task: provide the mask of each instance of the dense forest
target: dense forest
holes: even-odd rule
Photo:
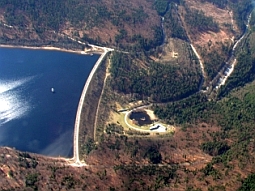
[[[232,2],[230,5],[234,12],[234,17],[237,22],[238,27],[242,30],[245,30],[246,24],[245,22],[249,14],[252,10],[253,8],[252,1],[250,0],[243,0],[238,2],[238,4],[237,6],[235,2],[229,1]]]
[[[170,0],[172,1],[166,0],[155,0],[154,5],[154,7],[159,15],[161,16],[165,16],[166,12],[170,9],[172,5],[177,4],[179,5],[182,1],[183,0]]]
[[[220,70],[225,64],[226,58],[227,60],[226,55],[225,57],[223,53],[223,55],[218,52],[220,51],[213,50],[209,52],[208,52],[204,54],[203,52],[203,56],[204,60],[205,71],[207,74],[208,79],[209,81],[213,80],[213,78],[217,75]],[[227,55],[228,55],[228,52],[224,54]],[[223,44],[222,46],[224,46]],[[223,50],[222,52],[224,52]]]
[[[255,174],[252,174],[247,177],[249,178],[246,178],[243,182],[242,186],[238,189],[238,191],[242,191],[255,190]]]
[[[209,117],[209,114],[205,111],[213,109],[215,104],[214,102],[209,102],[207,101],[207,97],[198,93],[197,93],[185,99],[175,102],[169,103],[165,106],[164,107],[160,106],[155,106],[155,108],[154,113],[160,118],[166,121],[167,123],[172,124],[184,125],[187,124],[196,124],[199,119],[201,123],[202,122]]]
[[[171,101],[183,98],[189,95],[198,91],[198,88],[201,76],[196,70],[190,71],[186,71],[182,70],[179,66],[174,66],[170,64],[162,64],[148,61],[147,66],[140,66],[139,61],[135,61],[134,57],[126,54],[114,53],[112,57],[111,73],[112,77],[111,84],[113,89],[119,92],[127,94],[133,94],[137,95],[140,99],[143,98],[150,97],[151,100],[158,102],[162,102]]]
[[[46,1],[43,3],[41,3],[37,1],[32,0],[30,1],[4,0],[0,2],[0,7],[5,7],[6,11],[5,13],[5,17],[9,25],[16,25],[20,27],[24,27],[29,25],[29,20],[24,16],[28,15],[30,20],[31,19],[34,23],[34,27],[38,30],[42,32],[41,30],[45,30],[48,28],[50,28],[54,30],[58,30],[60,26],[66,20],[66,16],[72,16],[68,13],[71,13],[72,6],[66,7],[66,1],[68,4],[67,0],[63,3],[59,4],[57,0],[50,1]],[[21,13],[19,15],[18,12],[20,12]]]
[[[219,31],[219,27],[218,23],[215,22],[212,17],[209,17],[205,15],[203,11],[193,10],[186,7],[186,10],[185,21],[189,26],[190,29],[193,34],[198,33],[200,33],[208,31],[218,32]]]
[[[253,11],[251,16],[250,25],[253,32],[255,31],[255,12]]]
[[[166,33],[167,36],[173,38],[178,38],[183,40],[187,40],[188,39],[184,27],[183,27],[178,15],[178,11],[176,5],[173,3],[171,3],[167,12],[165,13],[164,18],[164,22]]]
[[[164,16],[164,15],[169,7],[169,3],[168,0],[156,0],[154,4],[155,8],[157,11],[157,12],[160,16]]]
[[[144,9],[148,8],[141,5],[130,7],[127,2],[124,6],[122,2],[117,2],[113,1],[108,3],[102,0],[92,1],[86,1],[64,0],[60,3],[56,0],[47,0],[43,2],[39,1],[29,0],[30,1],[2,0],[0,5],[5,11],[3,16],[7,24],[15,28],[23,31],[30,30],[34,30],[39,35],[43,34],[50,31],[59,32],[66,30],[73,30],[72,35],[90,43],[103,45],[109,43],[122,49],[137,51],[146,51],[162,44],[163,38],[162,30],[160,26],[160,18],[155,17],[151,20],[154,14],[157,16],[156,11],[151,8],[149,12]],[[109,36],[102,38],[102,34],[95,34],[88,32],[100,28],[115,31]],[[133,29],[140,29],[137,31]],[[135,31],[130,33],[131,30]]]
[[[77,31],[72,33],[74,36],[79,37],[83,40],[91,43],[104,45],[109,44],[113,45],[119,48],[134,52],[139,51],[147,51],[155,48],[163,43],[163,32],[160,23],[160,17],[164,16],[166,32],[167,37],[179,38],[187,41],[186,33],[178,14],[178,6],[185,6],[186,12],[184,15],[185,21],[193,34],[196,35],[201,32],[212,31],[216,32],[219,31],[219,25],[212,18],[205,15],[202,11],[190,9],[183,0],[175,0],[171,1],[167,0],[148,1],[146,7],[141,5],[136,6],[129,10],[129,5],[125,5],[121,2],[113,1],[108,3],[102,0],[92,1],[86,1],[64,0],[60,3],[55,0],[47,0],[43,2],[32,0],[27,1],[7,0],[2,0],[0,3],[1,8],[5,10],[4,17],[7,24],[23,30],[35,30],[38,35],[43,34],[48,31],[60,31],[66,28],[67,26],[77,28]],[[250,9],[250,0],[238,1],[226,0],[222,1],[216,0],[201,0],[201,2],[209,2],[219,7],[225,9],[228,5],[234,10],[234,14],[240,28],[244,29],[245,24],[244,21]],[[87,31],[97,28],[106,27],[114,31],[113,35],[107,38],[102,38],[102,34],[92,34]],[[152,9],[148,13],[148,8]]]

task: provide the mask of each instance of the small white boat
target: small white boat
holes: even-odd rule
[[[55,92],[54,88],[51,88],[51,92],[54,93]]]

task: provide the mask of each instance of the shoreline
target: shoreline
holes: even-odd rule
[[[92,69],[86,81],[81,95],[80,98],[78,106],[75,120],[74,129],[73,149],[73,157],[74,161],[78,166],[82,166],[87,165],[84,161],[83,164],[80,160],[79,151],[79,133],[81,120],[81,115],[84,103],[85,97],[91,81],[94,75],[94,74],[104,58],[107,54],[108,52],[113,51],[115,50],[113,49],[104,47],[94,46],[96,45],[91,45],[93,49],[95,47],[100,48],[104,51],[102,52],[98,52],[99,54],[101,53],[100,57],[98,59]]]
[[[90,55],[90,53],[92,53],[92,52],[88,52],[89,53],[82,51],[84,50],[74,50],[62,48],[60,48],[52,46],[30,46],[14,45],[6,45],[0,44],[0,48],[18,48],[34,50],[44,50],[59,51],[63,52],[79,54],[84,55]],[[97,52],[98,51],[93,51],[93,53],[94,54],[100,54],[100,55],[104,53],[99,51]]]
[[[79,158],[79,138],[80,120],[82,111],[86,94],[91,81],[98,67],[107,53],[109,51],[105,50],[101,55],[95,64],[90,73],[87,79],[82,92],[78,106],[76,116],[74,127],[74,138],[73,143],[74,141],[73,156],[74,160],[79,166],[81,163],[81,162]]]
[[[86,81],[81,95],[80,98],[76,112],[76,116],[74,126],[73,152],[73,156],[72,158],[68,158],[62,157],[61,158],[57,157],[53,157],[42,155],[43,156],[48,157],[54,159],[60,159],[68,161],[73,161],[73,165],[78,167],[83,166],[87,166],[86,162],[81,162],[79,158],[79,136],[80,120],[84,102],[87,91],[87,90],[94,75],[94,74],[104,58],[108,52],[113,51],[115,50],[113,49],[104,47],[100,47],[95,45],[90,45],[93,49],[88,51],[78,50],[74,50],[62,48],[60,48],[52,46],[32,46],[14,45],[10,45],[0,44],[0,48],[18,48],[22,49],[39,50],[61,51],[64,52],[69,53],[73,53],[87,56],[91,56],[91,54],[96,54],[100,55],[100,56],[94,65]],[[96,48],[94,47],[102,49],[98,51],[93,48]],[[37,154],[39,153],[35,153],[33,154]]]

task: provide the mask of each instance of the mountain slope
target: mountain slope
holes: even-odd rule
[[[81,148],[81,158],[89,164],[84,167],[75,167],[70,160],[47,157],[17,151],[7,148],[0,148],[0,189],[5,190],[147,190],[229,190],[238,189],[244,183],[251,182],[253,174],[245,181],[249,174],[255,173],[254,164],[254,77],[254,29],[248,32],[245,38],[235,51],[231,51],[235,42],[245,30],[247,19],[252,7],[250,0],[141,0],[119,1],[99,0],[91,1],[71,0],[56,1],[58,0],[34,1],[0,0],[0,43],[5,44],[39,46],[46,45],[77,49],[85,48],[66,36],[83,41],[111,47],[124,51],[110,54],[106,63],[107,72],[102,72],[107,78],[97,78],[99,85],[105,83],[96,124],[90,117],[84,118],[83,124],[93,124],[88,126],[82,125]],[[129,130],[124,131],[120,120],[113,115],[121,115],[116,111],[138,103],[151,103],[152,108],[161,121],[175,126],[175,132],[162,135],[148,136],[142,133]],[[208,100],[207,96],[200,91],[201,85],[209,83],[232,53],[237,57],[236,69],[226,86],[226,91],[222,87],[221,100]],[[191,47],[191,43],[195,47],[204,65],[205,71],[204,75],[196,54]],[[86,102],[92,107],[93,99]],[[233,91],[236,86],[242,88]],[[91,89],[91,97],[95,96]],[[92,135],[96,127],[95,137]]]

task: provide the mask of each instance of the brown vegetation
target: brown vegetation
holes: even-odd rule
[[[18,18],[22,16],[24,19],[18,23],[20,26],[8,22],[7,6],[1,7],[0,12],[0,37],[3,43],[13,44],[26,45],[53,44],[60,46],[59,42],[63,42],[63,39],[54,32],[56,32],[65,34],[74,37],[83,38],[84,41],[96,42],[100,44],[107,44],[111,46],[116,46],[115,37],[119,35],[121,30],[127,31],[127,37],[121,43],[131,42],[131,38],[135,35],[140,35],[145,38],[152,39],[153,37],[153,27],[160,25],[160,18],[152,7],[152,2],[148,1],[143,1],[137,2],[133,0],[129,1],[108,1],[104,0],[99,2],[101,3],[90,1],[72,3],[73,9],[78,8],[77,12],[82,12],[76,15],[82,18],[73,18],[72,13],[66,19],[67,13],[64,12],[71,7],[65,7],[68,2],[64,2],[61,6],[65,9],[62,15],[56,12],[57,16],[61,15],[61,19],[59,19],[59,23],[53,24],[49,22],[53,13],[49,10],[46,9],[42,11],[49,11],[49,13],[37,13],[42,14],[45,20],[39,21],[41,26],[36,26],[38,22],[30,12],[26,12],[22,6],[28,6],[24,3],[15,7],[13,13],[10,13],[9,17],[14,18]],[[35,6],[43,6],[39,3],[35,3]],[[11,27],[4,26],[4,24],[10,25]],[[75,48],[80,48],[77,43]],[[109,12],[110,16],[106,16],[103,14],[108,14]],[[85,10],[80,10],[81,6]]]
[[[249,157],[238,155],[226,164],[213,161],[217,159],[202,150],[201,145],[208,142],[218,142],[220,136],[225,136],[224,132],[219,126],[201,123],[180,129],[176,128],[174,133],[149,137],[145,134],[133,131],[127,131],[125,136],[121,124],[115,124],[119,133],[105,131],[111,121],[112,113],[116,113],[120,106],[126,106],[130,102],[141,98],[147,101],[152,101],[151,97],[142,96],[137,93],[124,94],[113,90],[110,74],[105,81],[107,62],[103,62],[94,76],[89,87],[83,107],[80,134],[81,159],[86,161],[88,166],[75,168],[70,160],[46,157],[39,155],[21,152],[7,148],[0,148],[0,189],[5,190],[9,189],[22,190],[113,190],[167,190],[232,190],[239,187],[242,179],[255,170],[254,159],[254,139],[249,142],[247,147]],[[217,8],[214,4],[204,3],[200,0],[185,0],[186,4],[178,7],[176,18],[180,15],[183,26],[191,42],[197,48],[205,63],[211,63],[216,69],[228,57],[228,49],[233,44],[232,37],[240,34],[235,21],[232,22],[231,10]],[[130,45],[132,35],[141,34],[144,38],[153,39],[153,26],[160,26],[160,18],[153,6],[153,1],[111,1],[103,0],[99,3],[113,13],[113,18],[118,19],[120,10],[126,14],[127,19],[142,8],[146,16],[143,22],[130,23],[122,21],[115,25],[109,18],[95,24],[93,18],[96,14],[88,15],[89,19],[75,25],[67,21],[60,26],[59,32],[72,36],[111,46],[116,46],[115,37],[123,30],[127,32],[127,37],[121,40],[122,45]],[[167,43],[148,53],[151,57],[147,57],[146,53],[139,55],[139,58],[130,58],[134,72],[142,69],[147,72],[151,64],[151,59],[163,65],[172,65],[179,68],[176,72],[178,77],[185,75],[189,76],[192,71],[198,79],[199,65],[195,62],[194,55],[189,47],[188,41],[167,37]],[[67,48],[83,48],[65,37],[59,35],[52,29],[48,29],[43,32],[39,32],[34,29],[32,22],[27,15],[24,15],[26,22],[25,28],[0,26],[0,39],[3,43],[32,45],[49,44],[56,46],[69,46]],[[201,10],[219,24],[219,31],[206,31],[193,33],[185,21],[185,5],[190,9]],[[222,138],[230,146],[237,142],[234,130],[229,138]],[[4,12],[1,8],[0,13],[0,20],[5,23]],[[97,5],[98,1],[91,1],[88,5]],[[222,62],[217,63],[213,62],[213,57]],[[135,50],[132,54],[137,56]],[[187,77],[185,82],[191,80]],[[167,74],[162,77],[166,78]],[[94,133],[96,137],[95,143]]]
[[[80,125],[79,136],[80,150],[80,154],[81,158],[84,158],[87,153],[88,155],[89,150],[86,150],[86,143],[90,142],[90,140],[94,140],[94,126],[97,114],[97,109],[100,98],[102,92],[104,81],[106,74],[106,69],[108,61],[106,60],[108,59],[107,55],[106,55],[94,75],[91,81],[86,94],[85,97],[82,109],[81,116]]]
[[[227,190],[232,190],[233,187],[240,187],[240,180],[245,177],[248,172],[254,170],[252,164],[248,166],[250,168],[242,168],[234,161],[229,164],[233,168],[226,171],[223,166],[219,165],[208,166],[210,164],[212,157],[201,150],[200,146],[203,142],[212,140],[212,136],[220,132],[219,128],[209,126],[204,123],[198,126],[188,128],[184,131],[179,129],[173,137],[157,138],[130,138],[123,136],[105,135],[102,139],[96,150],[91,151],[86,160],[89,166],[81,167],[73,167],[69,161],[62,159],[46,157],[39,155],[28,153],[20,152],[7,148],[1,148],[0,173],[1,189],[14,189],[19,190],[23,188],[29,189],[48,190],[52,189],[73,190],[80,190],[84,189],[89,190],[107,190],[111,188],[118,190],[125,190],[132,189],[143,190],[147,189],[152,190],[157,187],[157,190],[185,190],[189,187],[206,190],[210,187],[218,187],[223,186]],[[152,148],[158,150],[162,158],[159,164],[152,164],[146,153]],[[216,173],[208,175],[206,169]],[[159,180],[160,176],[164,179]],[[233,178],[229,179],[230,175]]]
[[[232,42],[232,38],[240,34],[240,31],[237,30],[238,27],[233,19],[233,16],[230,8],[223,9],[219,8],[214,5],[210,3],[192,0],[187,0],[189,1],[186,1],[188,7],[192,9],[204,11],[205,15],[213,18],[215,22],[219,23],[220,29],[220,31],[215,33],[216,32],[210,32],[199,34],[194,36],[190,36],[194,44],[201,47],[207,46],[207,45],[209,41],[213,44],[210,46],[217,46],[217,42],[218,43]],[[234,29],[236,30],[231,30]]]

